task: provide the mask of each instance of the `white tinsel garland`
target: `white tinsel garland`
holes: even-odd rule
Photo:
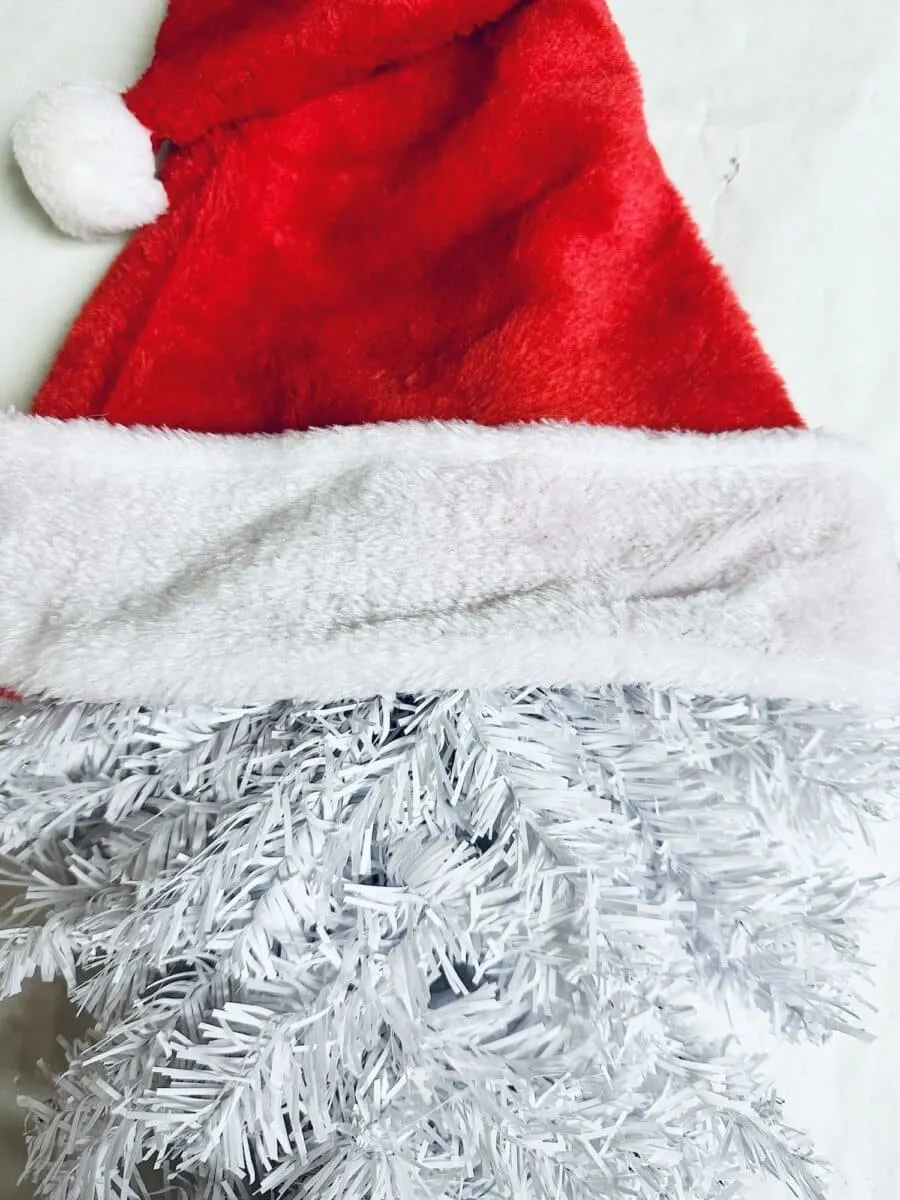
[[[780,1104],[739,1046],[712,1038],[699,1013],[711,999],[760,1007],[783,1033],[820,1040],[836,1031],[860,1033],[866,974],[859,952],[859,909],[878,881],[855,878],[846,855],[898,781],[898,731],[835,708],[611,689],[386,698],[316,708],[297,703],[231,712],[36,705],[0,714],[0,847],[25,891],[0,949],[2,990],[13,994],[30,974],[63,975],[96,1030],[72,1051],[52,1104],[32,1102],[31,1173],[47,1200],[101,1200],[161,1193],[167,1200],[519,1200],[670,1200],[736,1197],[750,1172],[781,1177],[804,1199],[822,1196],[819,1166],[801,1137],[782,1124]]]

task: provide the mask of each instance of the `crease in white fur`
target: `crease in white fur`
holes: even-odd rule
[[[150,133],[129,110],[119,92],[102,83],[69,83],[35,95],[12,131],[13,152],[33,193],[56,225],[66,234],[85,239],[128,232],[154,221],[166,211],[169,202],[163,185],[156,177],[155,155]]]
[[[627,683],[887,706],[900,704],[900,582],[881,498],[860,452],[828,437],[803,431],[771,431],[712,437],[542,423],[501,429],[419,422],[244,439],[117,428],[94,422],[59,423],[9,414],[0,418],[0,684],[24,693],[100,702],[245,704],[295,697],[317,700],[446,689]]]

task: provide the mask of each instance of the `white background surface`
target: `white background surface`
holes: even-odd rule
[[[868,442],[900,518],[900,3],[888,0],[612,0],[644,75],[653,134],[671,173],[685,194],[717,255],[725,263],[807,420]],[[126,85],[146,63],[165,0],[0,0],[0,406],[26,406],[72,318],[116,253],[117,244],[84,246],[55,234],[28,198],[10,160],[6,130],[31,91],[67,78],[99,78]],[[788,1099],[790,1120],[813,1131],[821,1153],[836,1163],[833,1200],[894,1200],[900,1193],[900,1146],[893,1113],[900,1115],[900,918],[881,920],[870,948],[877,967],[880,1042],[871,1047],[839,1043],[822,1050],[778,1051],[772,1070]],[[0,1023],[0,1072],[27,1056],[21,1004]],[[27,1040],[53,1040],[47,1000],[36,1011]],[[884,864],[892,875],[900,873],[900,833],[885,842]],[[12,1195],[13,1160],[0,1154],[0,1200]],[[0,1087],[0,1125],[10,1116],[10,1081]],[[763,1187],[761,1197],[783,1196],[781,1188]]]

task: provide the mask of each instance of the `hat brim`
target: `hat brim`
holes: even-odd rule
[[[493,428],[428,422],[334,429],[267,437],[234,438],[7,415],[0,423],[0,683],[21,693],[100,702],[242,705],[298,697],[315,700],[437,690],[617,683],[891,706],[900,701],[900,583],[881,499],[861,453],[835,439],[805,431],[784,430],[710,436],[553,423]]]

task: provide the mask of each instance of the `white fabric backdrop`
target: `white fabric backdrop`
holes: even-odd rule
[[[900,7],[893,0],[634,0],[612,0],[644,75],[653,132],[672,175],[687,197],[715,251],[728,268],[807,420],[869,443],[900,520],[900,124]],[[117,244],[83,246],[56,235],[30,201],[11,163],[5,132],[31,91],[66,78],[98,78],[128,84],[147,59],[165,0],[0,0],[0,406],[26,406],[67,326],[117,251]],[[788,1098],[790,1119],[814,1132],[822,1152],[837,1165],[833,1200],[893,1200],[900,1186],[900,1148],[895,1137],[893,1111],[900,1112],[900,917],[884,918],[870,949],[877,966],[880,1041],[873,1046],[835,1044],[824,1050],[777,1050],[772,1069]],[[11,1075],[54,1044],[53,997],[8,1006],[0,1026],[0,1200],[11,1200],[18,1163]],[[900,829],[885,844],[884,865],[900,875]],[[758,1197],[774,1200],[782,1189],[762,1186]]]

